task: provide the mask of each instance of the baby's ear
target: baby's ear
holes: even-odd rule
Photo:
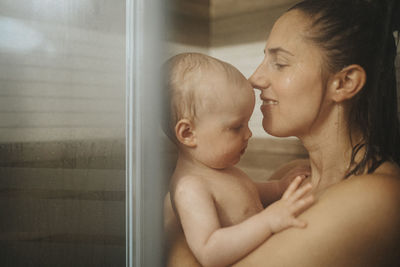
[[[190,120],[186,119],[182,119],[177,122],[177,123],[175,127],[175,132],[177,140],[184,145],[190,147],[195,147],[196,145],[196,141],[194,128],[194,124]]]
[[[350,99],[356,95],[364,86],[366,81],[366,74],[364,69],[359,65],[354,64],[348,66],[344,68],[333,76],[329,83],[329,91],[331,94],[333,101],[337,102],[341,102]]]

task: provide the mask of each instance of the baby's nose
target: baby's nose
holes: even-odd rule
[[[245,140],[246,140],[246,141],[250,139],[252,136],[252,132],[248,126],[247,129]]]

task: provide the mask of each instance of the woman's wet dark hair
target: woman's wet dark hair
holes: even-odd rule
[[[362,174],[367,167],[367,172],[371,173],[385,161],[392,161],[400,165],[400,130],[397,105],[396,75],[395,60],[400,27],[400,0],[304,0],[288,10],[299,10],[312,20],[311,28],[306,37],[322,48],[327,60],[325,68],[327,72],[336,72],[351,64],[357,64],[364,68],[367,76],[367,81],[364,87],[352,100],[348,121],[351,130],[355,125],[361,130],[365,139],[359,143],[354,144],[352,139],[353,147],[350,166],[346,176]],[[365,153],[363,159],[359,162],[355,163],[355,155],[365,146]],[[397,41],[396,41],[393,32],[397,30]],[[350,129],[350,139],[352,134]]]

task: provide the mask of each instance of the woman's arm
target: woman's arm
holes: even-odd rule
[[[400,200],[400,180],[393,177],[380,175],[370,175],[366,176],[355,177],[331,187],[324,193],[316,204],[303,213],[300,217],[308,221],[308,227],[304,229],[291,228],[274,235],[266,242],[235,265],[239,267],[263,266],[267,267],[276,266],[300,267],[304,266],[353,267],[400,266],[400,214],[399,210]],[[175,242],[170,250],[168,266],[179,267],[198,266],[193,257],[188,251],[183,238]]]
[[[260,199],[264,207],[265,207],[276,201],[280,199],[286,189],[296,176],[307,176],[311,174],[310,164],[308,159],[298,159],[300,160],[295,160],[283,165],[275,172],[271,176],[266,182],[254,182],[257,188],[260,196]]]
[[[310,174],[311,172],[310,162],[309,159],[297,159],[283,165],[278,168],[268,179],[269,180],[280,180],[286,178],[291,178],[293,179],[294,177],[306,174]]]
[[[400,218],[399,208],[400,200],[400,180],[393,177],[378,175],[370,175],[366,176],[355,177],[331,187],[320,199],[320,201],[300,216],[309,222],[307,229],[301,230],[291,228],[272,237],[261,246],[239,262],[236,266],[263,266],[267,267],[278,266],[294,266],[298,267],[319,266],[363,267],[382,266],[399,266]]]

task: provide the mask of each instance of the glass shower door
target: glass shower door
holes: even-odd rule
[[[18,0],[0,0],[0,266],[126,266],[126,138],[126,121],[125,116],[126,98],[126,0],[61,0],[57,1],[39,0],[26,1]]]
[[[0,0],[0,266],[163,266],[162,205],[168,182],[166,148],[160,125],[160,66],[164,59],[162,27],[165,23],[162,1],[128,0],[29,0]]]

